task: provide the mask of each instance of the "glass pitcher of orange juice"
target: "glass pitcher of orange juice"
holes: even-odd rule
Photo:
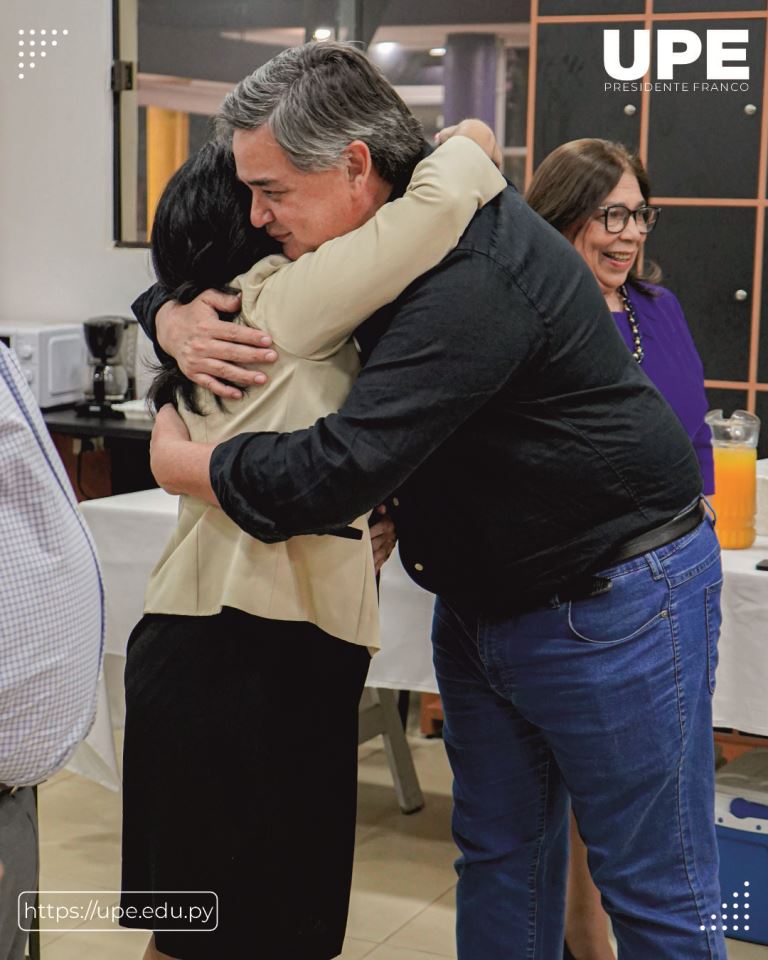
[[[715,493],[710,499],[717,518],[715,529],[722,549],[742,549],[750,547],[755,540],[756,486],[756,462],[760,420],[753,414],[740,410],[735,411],[730,418],[724,418],[722,409],[708,412],[705,419],[712,431],[715,481]]]

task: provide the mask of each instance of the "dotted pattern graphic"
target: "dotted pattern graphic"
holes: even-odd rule
[[[748,889],[750,885],[749,881],[744,881],[744,891],[732,891],[731,913],[722,912],[719,919],[723,922],[720,928],[724,933],[730,929],[735,932],[742,931],[747,932],[751,929],[749,924],[750,916],[750,905],[749,901],[750,893]],[[711,914],[709,929],[713,931],[717,930],[717,922],[718,918],[716,914]],[[729,907],[728,903],[724,902],[720,905],[723,911],[728,911]],[[700,930],[705,931],[708,927],[704,924],[700,924]]]
[[[17,75],[18,80],[24,80],[51,51],[59,45],[60,40],[69,35],[69,29],[50,28],[35,29],[37,28],[24,29],[20,28],[18,32],[18,46]]]

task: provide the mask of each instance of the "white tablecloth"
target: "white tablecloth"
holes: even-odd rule
[[[158,489],[83,502],[80,506],[96,542],[105,578],[107,622],[105,677],[95,729],[73,759],[73,768],[111,787],[119,784],[110,729],[123,723],[122,675],[126,644],[132,628],[141,617],[144,590],[150,573],[176,523],[178,499]],[[768,557],[768,538],[759,538],[753,550],[724,552],[723,626],[720,644],[720,661],[714,705],[715,725],[733,727],[747,732],[768,735],[768,574],[755,571],[756,560]],[[382,571],[381,594],[382,650],[372,660],[368,681],[369,686],[437,692],[431,657],[430,631],[433,597],[409,580],[396,552]]]
[[[768,571],[756,571],[755,566],[758,561],[768,558],[768,537],[758,537],[754,546],[747,550],[725,550],[722,554],[724,578],[722,601],[723,622],[719,646],[719,662],[716,678],[716,692],[714,700],[714,725],[733,728],[748,733],[768,736]]]

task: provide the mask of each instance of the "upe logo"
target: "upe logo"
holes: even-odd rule
[[[708,80],[742,81],[749,79],[749,66],[736,66],[732,64],[746,61],[749,30],[732,30],[711,29],[706,31],[706,67]],[[675,80],[675,67],[693,64],[700,58],[703,48],[702,41],[698,34],[690,30],[678,29],[657,29],[656,71],[658,80]],[[631,66],[624,66],[621,59],[620,40],[620,30],[606,29],[604,33],[604,67],[609,76],[620,81],[633,81],[644,77],[649,72],[651,56],[651,30],[634,30],[633,57]]]

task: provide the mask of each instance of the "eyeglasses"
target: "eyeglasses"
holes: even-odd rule
[[[633,217],[640,233],[647,234],[651,232],[657,223],[661,208],[657,206],[642,206],[635,210],[629,210],[624,204],[613,204],[596,208],[601,211],[606,231],[613,234],[619,234],[626,228],[629,218]]]

